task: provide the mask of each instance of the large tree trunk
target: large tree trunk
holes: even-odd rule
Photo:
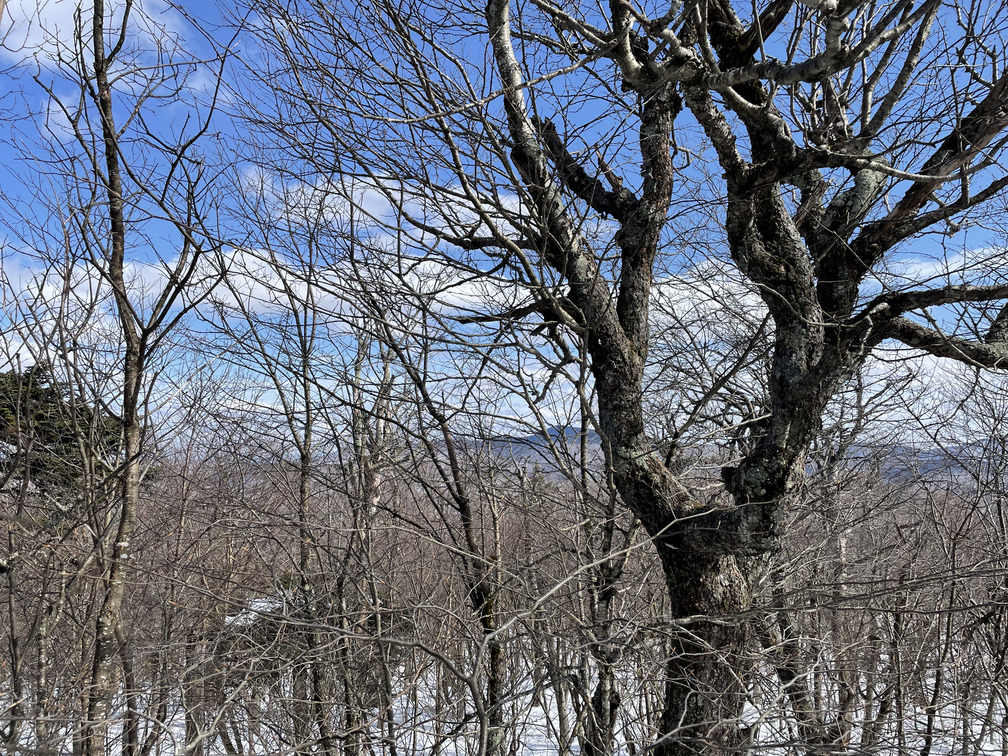
[[[827,345],[826,320],[818,303],[812,260],[775,182],[750,171],[735,149],[735,140],[706,87],[683,86],[686,102],[714,143],[728,182],[727,235],[732,256],[742,273],[756,284],[775,326],[767,416],[753,427],[753,442],[738,468],[725,468],[723,478],[735,506],[722,509],[693,494],[659,455],[645,428],[643,390],[649,345],[650,300],[655,260],[670,208],[673,174],[671,155],[674,120],[683,105],[675,88],[659,81],[624,82],[639,94],[641,171],[644,178],[638,196],[613,181],[611,192],[576,161],[553,124],[530,115],[525,99],[522,69],[511,44],[508,0],[490,0],[487,15],[513,145],[511,157],[548,230],[542,240],[542,258],[568,281],[570,303],[584,332],[596,390],[599,425],[613,479],[623,501],[648,531],[662,560],[675,626],[657,751],[670,754],[737,751],[748,737],[742,719],[749,668],[745,615],[752,602],[745,561],[755,561],[778,547],[783,503],[834,388],[857,363],[839,343]],[[610,286],[591,246],[570,214],[566,192],[620,223],[613,240],[620,253],[619,276]],[[753,133],[754,151],[772,154],[777,143],[760,133]],[[617,13],[629,35],[630,16]],[[750,94],[754,102],[763,95],[756,87]]]
[[[735,557],[730,555],[705,559],[702,555],[668,546],[660,551],[674,617],[672,653],[667,665],[666,696],[661,723],[661,736],[655,751],[663,756],[684,756],[712,751],[731,753],[745,745],[746,733],[741,717],[746,697],[746,683],[752,658],[748,651],[748,630],[744,613],[750,608],[752,595],[748,578]]]

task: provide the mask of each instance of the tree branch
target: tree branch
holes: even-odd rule
[[[965,167],[1008,126],[1008,73],[1000,77],[983,100],[946,136],[937,150],[924,164],[921,173],[935,178],[946,177]],[[865,255],[865,259],[873,261],[881,254],[905,237],[904,226],[930,199],[934,190],[934,183],[918,181],[907,192],[885,219],[866,228],[856,241],[857,249]]]
[[[944,334],[938,330],[914,322],[904,317],[897,317],[884,326],[875,330],[872,343],[876,344],[887,338],[892,338],[906,345],[923,350],[934,356],[951,359],[970,365],[989,369],[1008,370],[1008,343],[1001,341],[991,343],[971,340]]]
[[[987,286],[973,286],[969,285],[951,286],[925,290],[887,293],[874,298],[851,322],[856,322],[867,317],[895,317],[910,311],[959,302],[982,302],[1008,299],[1008,284]]]
[[[532,123],[541,135],[547,154],[556,166],[561,180],[568,189],[598,212],[624,222],[639,201],[629,189],[621,187],[615,190],[608,190],[598,177],[590,176],[567,149],[554,124],[548,119],[533,118]]]

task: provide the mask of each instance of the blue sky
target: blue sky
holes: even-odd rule
[[[8,227],[2,231],[5,274],[10,282],[37,280],[44,261],[58,262],[66,244],[64,219],[72,215],[71,207],[87,198],[67,192],[65,178],[69,169],[86,179],[89,169],[67,119],[75,115],[81,91],[65,62],[75,46],[74,1],[54,0],[40,4],[19,0],[6,6],[0,30],[5,42],[0,54],[5,84],[0,92],[0,161],[6,174],[0,190],[8,208]],[[151,133],[171,145],[193,134],[206,117],[219,72],[218,51],[232,40],[233,26],[209,5],[198,6],[200,28],[195,27],[180,8],[155,0],[138,5],[130,25],[126,61],[146,68],[168,61],[178,65],[178,76],[158,85],[167,98],[147,100],[142,111],[144,122],[132,121],[128,135]],[[205,156],[206,174],[200,199],[209,221],[226,241],[225,255],[234,254],[234,246],[262,241],[259,230],[243,228],[237,198],[249,199],[250,180],[260,179],[280,201],[319,191],[318,175],[298,166],[295,156],[283,154],[283,145],[268,142],[269,135],[249,133],[235,116],[247,115],[225,86],[218,111],[195,150]],[[892,258],[889,272],[866,287],[864,294],[922,279],[938,285],[971,276],[988,265],[971,266],[997,238],[982,228],[944,236],[936,235],[913,241]],[[139,197],[130,252],[136,282],[156,294],[168,275],[159,261],[171,264],[178,252],[179,236],[160,215],[154,198]],[[580,137],[571,147],[590,152],[590,141],[614,127],[587,97],[580,107],[561,108],[565,91],[561,87],[539,100],[556,115],[557,126]],[[250,39],[239,34],[234,42],[235,55],[224,70],[227,83],[241,82],[244,95],[261,96],[265,114],[273,104],[258,83],[244,76],[256,50]],[[148,167],[147,179],[163,180],[172,167],[171,153],[147,141],[125,140],[127,155],[135,165]],[[151,82],[142,75],[126,75],[119,83],[117,119],[124,125],[131,112],[131,94]],[[473,308],[497,303],[490,295],[463,286],[444,295],[449,305],[470,304]],[[454,48],[475,71],[483,64],[483,41],[457,40]],[[704,272],[703,254],[670,258],[668,274]],[[267,175],[252,166],[254,157],[274,158],[279,155],[288,161],[289,174]],[[680,134],[682,147],[703,149],[696,127],[687,120]],[[376,244],[388,239],[394,221],[386,210],[373,210],[387,225],[375,233]],[[696,166],[685,177],[698,192],[704,185]],[[632,164],[620,166],[630,186],[640,182]],[[587,87],[592,78],[581,71],[570,86]],[[685,190],[679,200],[689,205],[699,198]],[[106,322],[112,311],[106,307],[94,322]],[[297,184],[302,169],[309,183]],[[53,96],[66,106],[66,111],[54,103]],[[279,76],[284,67],[274,62]]]

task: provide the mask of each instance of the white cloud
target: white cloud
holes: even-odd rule
[[[40,3],[29,0],[9,0],[4,10],[0,28],[3,38],[0,54],[9,60],[23,60],[38,56],[54,59],[59,53],[73,50],[79,37],[85,43],[90,37],[90,31],[85,23],[78,23],[77,16],[81,3],[71,0],[44,0]]]
[[[1008,250],[1000,247],[981,246],[973,248],[946,249],[940,248],[932,252],[923,252],[917,249],[897,256],[887,263],[886,267],[877,272],[874,282],[865,286],[865,294],[872,295],[880,290],[899,290],[961,284],[983,284],[1004,281],[1004,271],[1008,262]]]
[[[73,60],[82,49],[85,62],[89,59],[93,28],[91,18],[93,3],[86,0],[43,0],[39,3],[28,0],[9,0],[0,21],[0,58],[12,62],[34,61],[44,67],[52,67],[62,61]],[[155,54],[159,51],[171,54],[183,51],[181,32],[185,27],[184,20],[176,10],[159,0],[134,3],[127,28],[127,39],[134,50]],[[120,2],[106,2],[105,30],[109,41],[113,40],[121,27],[125,3]]]

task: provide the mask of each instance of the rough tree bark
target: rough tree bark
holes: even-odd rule
[[[631,11],[646,33],[651,23],[627,5],[612,3],[607,54],[621,67],[624,88],[636,91],[640,105],[640,164],[643,180],[639,197],[614,181],[608,190],[570,155],[555,127],[527,112],[525,75],[511,39],[510,4],[505,0],[489,0],[486,16],[512,144],[511,158],[546,228],[538,242],[544,260],[563,275],[587,338],[598,401],[599,418],[618,489],[652,536],[664,569],[674,620],[681,626],[667,672],[666,701],[656,753],[681,754],[740,749],[747,735],[740,718],[745,697],[748,634],[742,616],[752,603],[751,574],[777,546],[787,495],[801,472],[805,452],[819,430],[826,403],[861,366],[872,347],[889,337],[936,354],[996,368],[1008,366],[1008,308],[1002,308],[984,343],[954,339],[902,317],[911,308],[957,301],[1004,299],[1008,291],[1003,285],[882,296],[857,312],[860,285],[875,262],[906,236],[978,201],[968,195],[927,215],[919,215],[937,181],[968,165],[1008,123],[1008,87],[1004,76],[945,139],[888,217],[867,225],[852,239],[882,195],[885,164],[850,160],[853,185],[824,208],[808,201],[815,221],[805,221],[784,202],[784,183],[823,184],[819,171],[839,158],[825,150],[798,146],[761,81],[756,43],[779,23],[790,3],[772,3],[747,30],[727,3],[699,3],[680,33],[698,37],[703,55],[681,45],[669,28],[657,23],[659,41],[678,51],[660,66],[630,31]],[[725,178],[727,242],[733,261],[759,291],[775,327],[766,412],[755,433],[757,441],[737,466],[722,470],[734,507],[715,511],[695,501],[657,454],[643,429],[642,396],[654,262],[671,203],[673,123],[685,105],[713,143]],[[615,303],[591,248],[568,210],[569,193],[616,221],[620,266]],[[814,75],[853,65],[863,58],[830,38]],[[750,146],[751,160],[743,159],[724,111],[713,100],[716,91],[743,122]],[[918,39],[925,37],[939,7],[932,1],[917,9]],[[825,10],[829,22],[845,30],[851,8]],[[776,80],[809,75],[795,66],[774,71]],[[989,199],[1006,185],[1004,177],[995,179],[979,194]],[[729,86],[710,85],[717,76],[733,79]],[[870,123],[860,135],[862,145],[872,137]],[[912,49],[905,66],[911,70],[918,49]]]
[[[273,12],[276,36],[267,42],[297,74],[285,79],[281,97],[332,141],[325,145],[293,119],[281,125],[303,138],[287,142],[321,173],[348,166],[399,213],[395,224],[372,214],[377,226],[412,228],[417,246],[468,276],[507,276],[528,298],[499,313],[500,320],[539,315],[549,326],[578,332],[590,356],[599,428],[614,486],[655,543],[669,593],[675,652],[668,663],[665,707],[655,753],[680,754],[740,750],[749,735],[741,720],[752,648],[745,617],[751,605],[753,580],[780,542],[788,496],[802,475],[806,451],[819,432],[826,405],[883,341],[892,340],[940,356],[992,369],[1008,368],[1008,309],[1000,306],[984,333],[942,333],[926,308],[1000,303],[1008,297],[1008,286],[983,282],[929,288],[927,281],[874,296],[869,277],[901,242],[1000,197],[1008,182],[997,162],[1008,117],[1008,81],[969,22],[956,50],[929,34],[943,12],[976,18],[986,10],[942,7],[940,0],[899,0],[881,5],[853,0],[773,0],[760,6],[705,0],[655,6],[615,0],[590,8],[536,0],[526,7],[495,0],[451,18],[434,2],[418,6],[386,0],[370,6],[365,44],[346,44],[350,32],[335,15],[308,2],[296,9],[303,34],[291,35],[292,10]],[[676,192],[676,127],[701,128],[723,211],[723,244],[769,315],[770,358],[763,384],[753,390],[754,413],[738,457],[721,471],[726,497],[708,497],[690,489],[646,430],[645,403],[653,290],[661,276]],[[951,64],[957,54],[971,61],[969,71],[921,117],[912,91],[936,57]],[[470,64],[472,29],[485,32],[492,73]],[[601,156],[606,149],[616,167],[639,169],[641,180],[624,180]],[[627,118],[640,123],[635,139],[628,137]],[[358,93],[339,77],[364,79]],[[466,520],[468,499],[458,496],[459,513]]]

